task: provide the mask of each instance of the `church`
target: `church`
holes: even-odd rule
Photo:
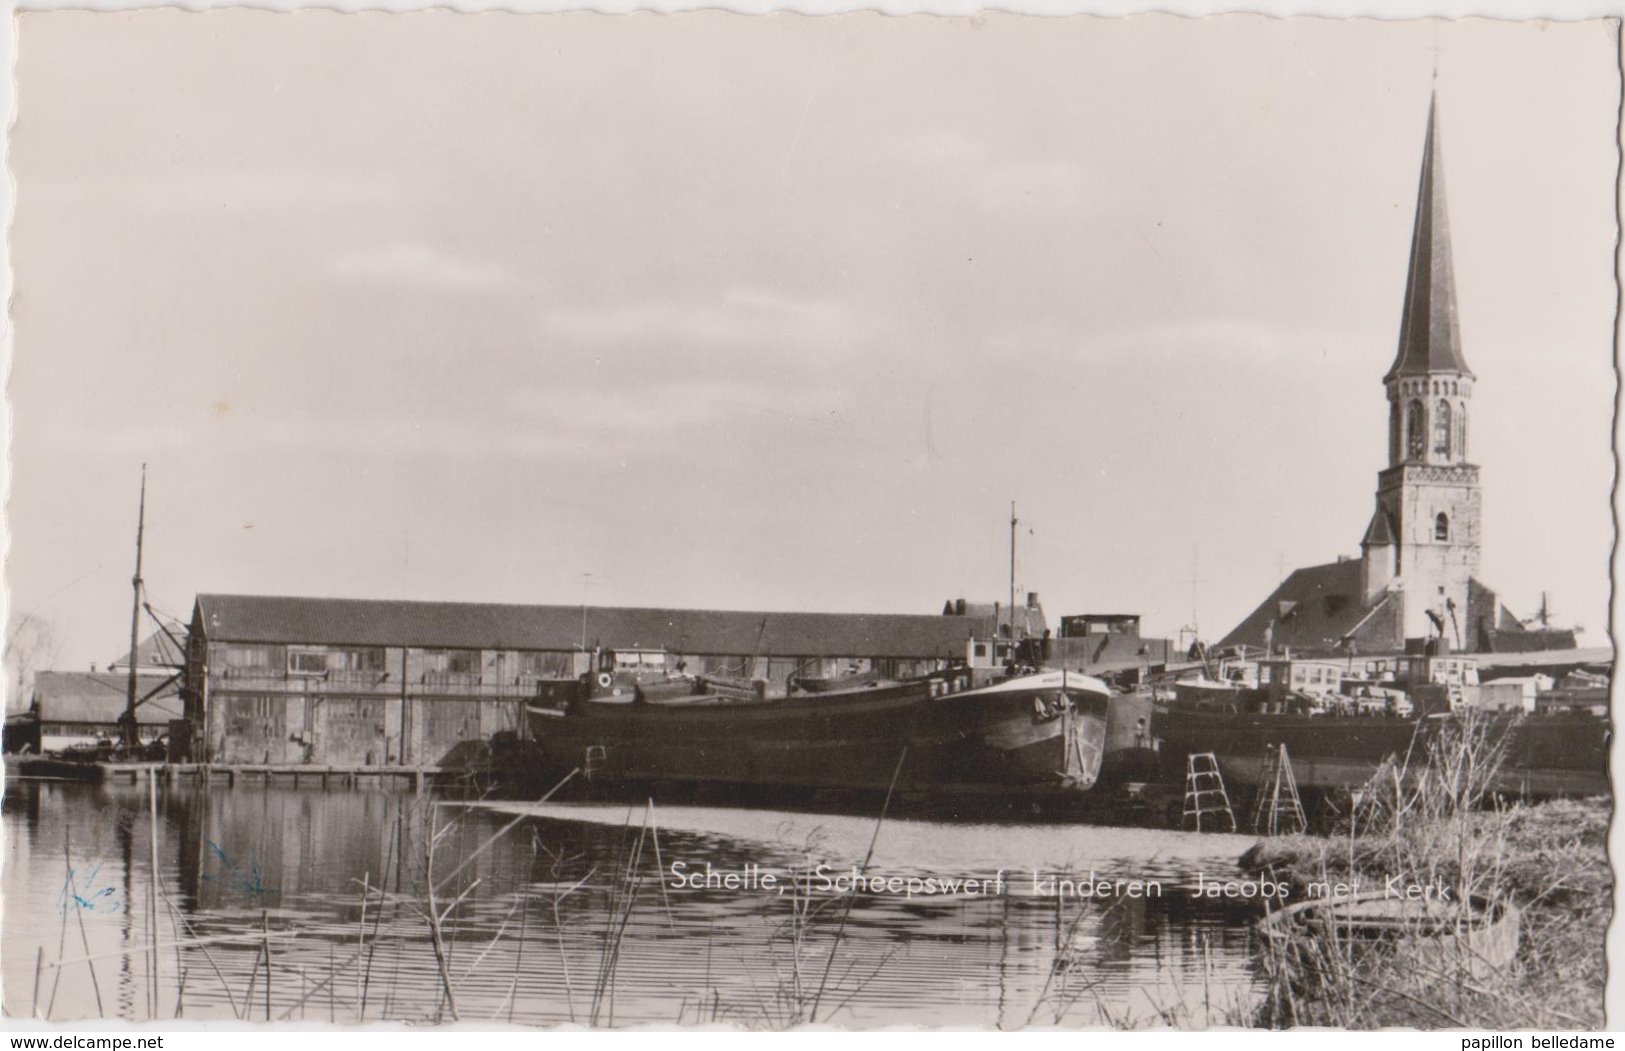
[[[1294,570],[1261,605],[1220,641],[1219,645],[1307,655],[1364,655],[1403,652],[1409,640],[1440,639],[1457,652],[1522,651],[1575,646],[1573,631],[1529,630],[1478,577],[1481,547],[1481,495],[1479,467],[1469,459],[1469,425],[1475,377],[1461,351],[1436,98],[1430,103],[1397,354],[1383,381],[1389,406],[1387,466],[1378,473],[1374,511],[1364,532],[1360,556]]]

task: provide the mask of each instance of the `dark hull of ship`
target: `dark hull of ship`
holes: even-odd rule
[[[1366,785],[1387,761],[1402,769],[1418,770],[1425,764],[1431,742],[1451,725],[1452,717],[1338,717],[1276,714],[1237,714],[1173,709],[1157,712],[1155,729],[1162,742],[1162,779],[1182,783],[1188,754],[1215,753],[1226,782],[1254,786],[1265,776],[1267,754],[1284,743],[1299,787],[1321,789],[1356,789]],[[1611,791],[1607,764],[1608,722],[1582,712],[1532,716],[1481,716],[1486,742],[1504,750],[1500,771],[1493,785],[1496,790],[1528,797],[1603,795]]]
[[[935,693],[930,683],[916,682],[769,700],[666,703],[576,702],[564,716],[540,707],[531,708],[531,735],[544,772],[551,777],[577,768],[585,781],[598,788],[725,786],[776,793],[882,793],[892,789],[907,796],[1014,792],[1033,796],[1077,794],[1091,789],[1101,773],[1109,698],[1104,686],[1082,677],[1045,673],[955,692]]]

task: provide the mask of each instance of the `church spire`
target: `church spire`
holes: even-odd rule
[[[1461,354],[1457,309],[1435,94],[1430,104],[1397,357],[1384,379],[1390,382],[1402,376],[1423,376],[1443,372],[1472,376]]]

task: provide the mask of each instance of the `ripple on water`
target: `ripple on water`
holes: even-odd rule
[[[644,808],[581,805],[438,807],[435,878],[444,919],[439,956],[428,921],[425,873],[430,809],[389,791],[168,790],[160,809],[162,954],[156,983],[141,952],[149,919],[145,788],[12,782],[5,797],[4,994],[8,1010],[30,1003],[36,949],[57,960],[67,917],[57,906],[68,854],[81,872],[93,864],[121,904],[115,912],[81,914],[106,1005],[132,1020],[148,1017],[149,988],[159,988],[159,1016],[212,1017],[434,1021],[456,1013],[465,1020],[623,1024],[711,1020],[770,1026],[804,1019],[816,998],[820,1017],[852,1024],[985,1025],[1136,1020],[1180,1004],[1198,1022],[1205,1002],[1221,1013],[1254,987],[1244,915],[1194,900],[1187,891],[1198,875],[1230,877],[1247,838],[1077,825],[968,824],[902,819],[885,821],[867,873],[886,877],[1006,879],[1004,895],[822,894],[811,871],[821,862],[833,876],[862,863],[876,823],[862,817],[657,805],[651,814],[665,871],[657,869],[653,836],[637,847]],[[1033,872],[1161,881],[1162,899],[1056,900],[1030,886]],[[737,872],[752,864],[782,877],[778,888],[734,891],[672,887],[673,861]],[[95,1017],[88,966],[64,966],[52,1018]],[[516,814],[529,817],[482,854],[476,849]],[[178,940],[239,938],[174,948]]]

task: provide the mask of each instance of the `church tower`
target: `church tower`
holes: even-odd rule
[[[1478,632],[1469,615],[1469,586],[1479,567],[1481,503],[1478,467],[1468,461],[1469,418],[1474,377],[1461,353],[1436,100],[1430,104],[1397,355],[1384,380],[1389,407],[1388,466],[1379,473],[1375,512],[1362,542],[1361,586],[1368,606],[1390,591],[1401,608],[1401,638],[1443,634],[1454,647],[1475,648]]]

